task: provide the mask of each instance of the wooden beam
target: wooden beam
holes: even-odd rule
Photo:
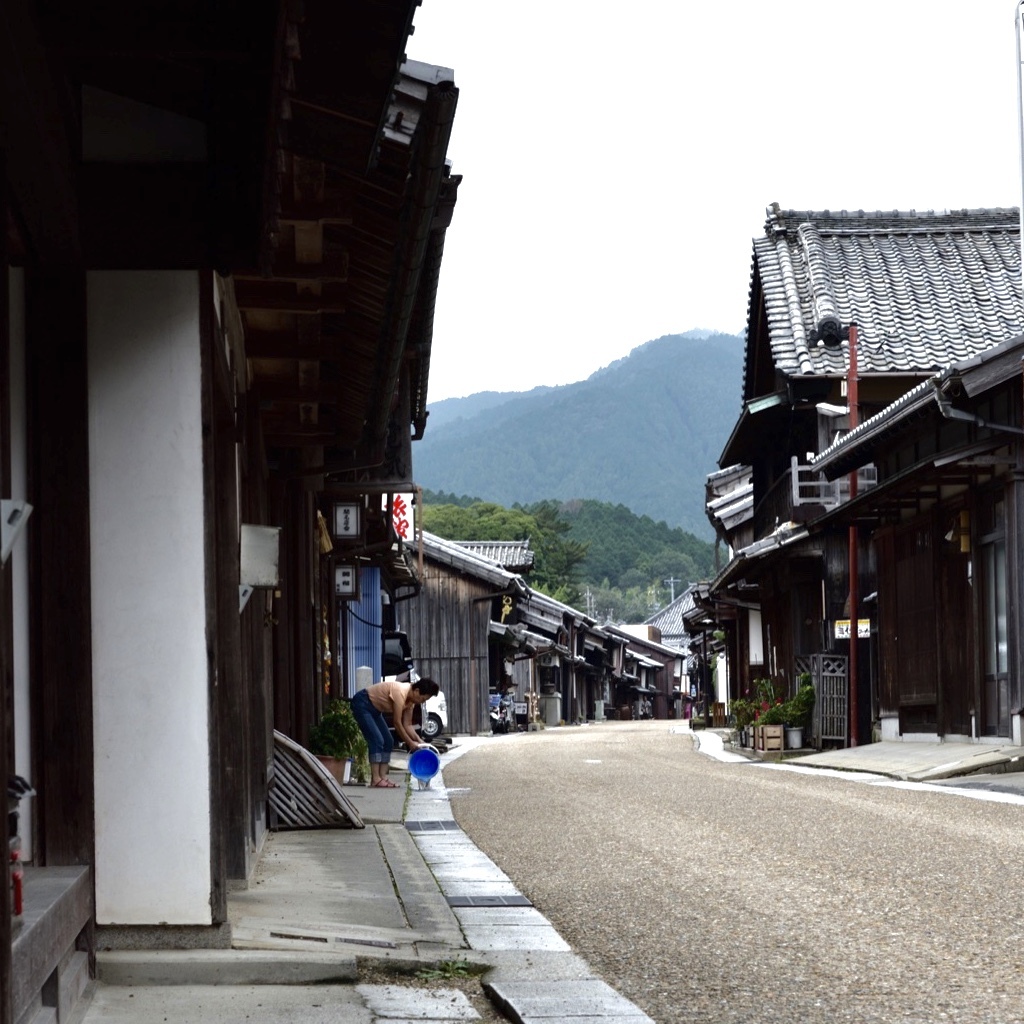
[[[314,359],[322,361],[336,361],[346,358],[350,342],[345,339],[328,337],[313,344],[306,344],[299,341],[297,333],[292,331],[264,331],[251,329],[246,332],[245,348],[247,357],[251,359]]]
[[[325,313],[345,313],[345,305],[340,299],[329,296],[287,294],[280,288],[275,288],[271,282],[260,284],[253,281],[240,280],[236,282],[235,291],[238,308],[243,311],[257,311],[288,312],[303,315],[315,315]]]
[[[272,259],[272,270],[269,279],[290,282],[300,282],[321,281],[327,283],[343,283],[348,281],[350,262],[349,254],[345,252],[336,257],[317,263],[299,263],[289,257],[279,254]],[[235,272],[233,276],[235,280],[250,281],[267,281],[268,277],[255,268],[247,268]]]
[[[328,197],[321,201],[299,201],[288,199],[282,199],[278,217],[279,222],[289,224],[316,223],[321,224],[351,225],[353,221],[353,200],[348,196],[342,197]]]
[[[286,383],[275,381],[261,381],[256,379],[250,389],[262,401],[307,403],[315,402],[339,403],[342,398],[342,385],[336,383],[328,384],[320,383],[311,387],[302,387],[295,383]]]

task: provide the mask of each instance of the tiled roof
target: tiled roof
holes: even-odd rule
[[[455,542],[466,549],[493,561],[507,569],[518,572],[526,571],[533,566],[535,553],[531,550],[529,539],[518,541],[459,541]]]
[[[645,648],[649,652],[653,652],[671,658],[679,658],[682,654],[681,650],[655,641],[646,639],[628,632],[620,627],[607,626],[605,631],[614,637],[625,639],[627,643]]]
[[[754,284],[761,279],[775,368],[788,375],[845,373],[848,345],[833,350],[818,345],[812,335],[824,321],[858,325],[858,366],[860,373],[933,371],[970,356],[1023,332],[1024,314],[1020,269],[1019,217],[1016,209],[989,209],[937,212],[815,212],[781,211],[775,203],[768,209],[764,237],[754,239]]]
[[[663,637],[675,637],[683,635],[686,631],[685,623],[683,617],[685,610],[693,605],[693,599],[689,588],[663,608],[646,619],[644,623],[656,626],[661,632]]]
[[[457,542],[445,539],[426,531],[422,531],[423,549],[426,557],[504,589],[517,590],[526,595],[531,592],[519,575],[508,571],[494,561],[468,550]]]

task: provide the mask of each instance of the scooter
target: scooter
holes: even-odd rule
[[[492,733],[508,733],[510,726],[510,720],[508,704],[503,696],[498,694],[491,694],[489,698],[489,710]]]

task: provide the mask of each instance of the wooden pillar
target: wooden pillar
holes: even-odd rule
[[[5,151],[0,147],[0,278],[0,486],[3,496],[10,495],[10,450],[9,355],[10,347],[9,290],[9,255],[7,248],[8,203]],[[0,587],[0,763],[9,773],[14,769],[13,740],[13,666],[10,570],[4,566]],[[12,955],[11,894],[6,875],[8,870],[4,853],[4,877],[0,894],[0,1024],[11,1024],[13,1012],[11,1002]],[[7,810],[5,805],[0,816],[0,850],[7,851],[9,843]]]
[[[37,863],[50,866],[92,863],[94,835],[88,408],[85,274],[80,266],[35,273],[30,266],[26,275],[27,371],[29,434],[29,495],[34,508],[30,531],[31,577],[36,582],[31,609],[31,659],[33,664],[35,777],[33,781],[37,794]]]
[[[1024,632],[1020,618],[1024,611],[1024,565],[1020,562],[1024,555],[1024,444],[1018,442],[1016,446],[1017,454],[1017,467],[1010,473],[1006,491],[1006,538],[1008,639],[1009,659],[1009,709],[1011,716],[1024,712]],[[976,667],[982,662],[983,642],[979,640],[975,660],[976,690],[980,690],[980,671]],[[972,553],[975,577],[978,573],[977,550]],[[977,523],[978,513],[976,505],[970,509],[972,518]],[[1024,737],[1012,736],[1013,743],[1024,742]],[[984,619],[976,612],[974,621],[980,624]],[[974,706],[980,709],[980,702],[976,701]],[[981,600],[975,595],[976,606]]]

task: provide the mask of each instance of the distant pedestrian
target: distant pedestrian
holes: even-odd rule
[[[400,739],[412,752],[428,745],[420,741],[412,725],[413,708],[439,693],[439,685],[426,677],[412,683],[389,681],[372,685],[357,692],[351,702],[352,711],[367,742],[371,769],[371,786],[382,788],[395,788],[395,784],[388,777],[393,742],[388,717],[392,721]]]

